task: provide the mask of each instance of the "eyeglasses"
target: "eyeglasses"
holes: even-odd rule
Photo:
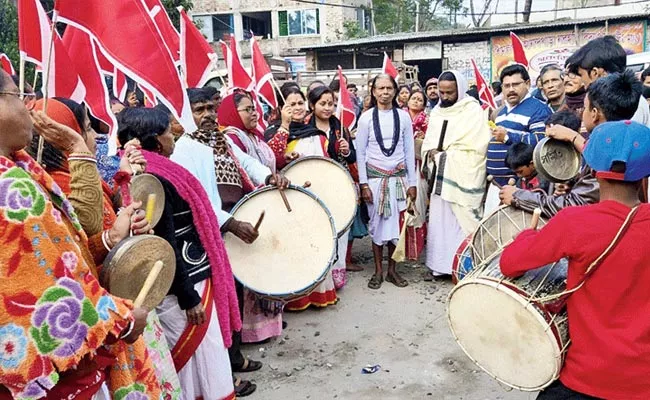
[[[0,95],[8,95],[15,96],[19,98],[23,97],[23,101],[26,107],[29,111],[33,110],[34,107],[36,102],[36,94],[32,93],[23,93],[8,91],[0,91]]]
[[[520,88],[519,87],[525,83],[525,81],[519,81],[521,82],[516,82],[505,84],[502,85],[503,89],[507,89],[506,90],[513,88],[512,89]]]
[[[251,114],[255,112],[257,112],[256,108],[252,106],[251,106],[244,108],[236,110],[240,112],[245,111],[247,113]]]

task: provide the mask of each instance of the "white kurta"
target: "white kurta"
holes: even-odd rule
[[[397,183],[399,178],[393,177],[389,179],[390,217],[379,215],[376,207],[379,203],[381,191],[381,179],[373,178],[368,179],[366,163],[385,170],[393,170],[400,164],[404,163],[406,167],[405,190],[409,187],[417,187],[417,172],[415,167],[414,140],[410,116],[404,110],[398,110],[400,123],[400,132],[399,141],[393,154],[389,157],[384,155],[376,139],[373,126],[372,115],[374,109],[370,109],[360,116],[357,134],[355,140],[360,180],[360,184],[367,183],[373,195],[373,203],[367,205],[370,218],[368,229],[373,242],[378,245],[383,245],[391,242],[396,245],[400,237],[399,220],[399,215],[406,207],[406,200],[397,201]],[[393,114],[392,110],[379,110],[379,120],[384,148],[390,148],[393,137]]]

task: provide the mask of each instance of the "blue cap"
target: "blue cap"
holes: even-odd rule
[[[595,171],[597,177],[607,179],[631,182],[638,181],[650,175],[650,129],[639,123],[628,120],[624,121],[606,122],[599,125],[592,131],[583,153],[586,163]],[[616,167],[616,171],[612,171],[612,166],[619,163],[624,163],[624,168]]]

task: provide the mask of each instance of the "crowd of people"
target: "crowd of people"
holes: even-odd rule
[[[449,70],[421,85],[399,85],[390,75],[380,74],[371,79],[368,96],[359,98],[355,84],[312,82],[305,91],[294,81],[281,86],[279,107],[264,114],[265,130],[259,129],[260,116],[251,93],[241,90],[223,93],[210,87],[187,89],[197,131],[186,133],[170,111],[162,104],[148,109],[135,85],[124,101],[111,100],[118,124],[119,154],[108,155],[108,126],[92,117],[84,105],[65,98],[41,99],[30,88],[20,94],[16,79],[0,71],[0,233],[3,249],[0,259],[0,398],[157,399],[230,399],[252,395],[257,386],[241,376],[262,369],[262,363],[242,355],[241,344],[265,342],[283,333],[283,312],[335,305],[349,273],[364,269],[352,263],[352,242],[370,235],[376,270],[366,285],[377,290],[387,281],[398,287],[408,286],[392,257],[404,228],[406,260],[420,260],[425,249],[426,281],[448,279],[458,247],[478,227],[481,220],[503,204],[531,212],[538,207],[551,222],[540,231],[525,231],[503,254],[502,271],[512,277],[562,257],[569,257],[569,284],[578,282],[633,208],[636,216],[615,250],[583,289],[568,302],[571,343],[560,378],[540,394],[541,399],[645,399],[650,397],[650,324],[639,316],[650,307],[650,297],[642,284],[650,280],[649,251],[640,242],[650,226],[647,192],[641,181],[650,174],[650,112],[644,87],[649,70],[639,80],[625,69],[626,53],[612,36],[591,40],[562,65],[546,65],[539,76],[539,93],[533,92],[527,68],[517,64],[505,67],[493,87],[500,108],[492,111],[480,103],[477,92],[458,71]],[[253,224],[235,219],[231,210],[249,193],[268,184],[285,190],[291,183],[279,172],[290,162],[308,156],[328,157],[347,169],[358,187],[359,205],[352,225],[338,240],[338,258],[312,293],[286,304],[261,297],[234,279],[222,236],[228,232],[249,245],[260,236]],[[111,294],[97,282],[108,252],[130,235],[153,234],[167,241],[174,250],[176,270],[171,288],[163,301],[151,312]],[[538,176],[532,149],[546,136],[571,143],[585,157],[579,174],[567,183],[550,183]],[[137,201],[123,207],[119,179],[143,170],[159,178],[166,195],[161,220],[153,227]],[[355,130],[348,130],[335,115],[340,90],[350,91],[359,117]],[[40,138],[44,139],[42,163],[36,163]]]

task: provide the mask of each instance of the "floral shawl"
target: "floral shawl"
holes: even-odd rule
[[[59,380],[58,372],[71,370],[86,356],[92,357],[110,335],[117,337],[129,323],[131,305],[129,301],[112,296],[99,285],[83,256],[81,248],[86,246],[87,239],[69,202],[50,176],[24,151],[17,151],[12,158],[0,157],[0,297],[0,384],[8,388],[16,399],[42,398]]]

